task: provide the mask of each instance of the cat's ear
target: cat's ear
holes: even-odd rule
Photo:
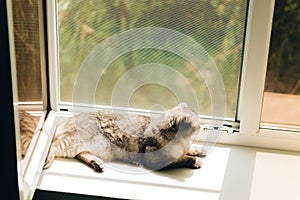
[[[179,106],[183,108],[188,108],[188,106],[186,102],[183,102],[178,105]]]
[[[188,106],[186,102],[182,102],[180,103],[176,106],[172,107],[169,111],[169,112],[173,111],[180,110],[188,108]]]

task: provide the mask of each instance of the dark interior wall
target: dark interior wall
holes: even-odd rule
[[[0,123],[1,131],[0,136],[1,158],[1,179],[2,183],[1,190],[1,194],[2,196],[12,200],[19,199],[18,184],[17,170],[16,153],[15,130],[14,125],[13,102],[12,93],[11,74],[10,61],[9,46],[8,31],[7,16],[6,1],[2,0],[0,2],[0,69],[0,84],[1,88],[0,119]]]

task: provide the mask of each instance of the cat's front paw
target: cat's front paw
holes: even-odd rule
[[[187,151],[187,155],[192,156],[202,157],[206,157],[207,153],[206,155],[206,151],[202,150],[203,149],[197,148],[192,146],[188,152]]]
[[[104,162],[99,158],[91,153],[92,152],[87,151],[83,151],[76,155],[76,158],[84,162],[90,166],[98,172],[103,172],[104,170]]]
[[[198,169],[202,167],[202,163],[199,157],[195,157],[195,160],[193,161],[195,161],[193,165],[192,164],[191,168],[196,169]]]
[[[99,161],[97,162],[96,160],[92,160],[90,164],[97,172],[103,172],[104,171],[104,167],[102,161],[100,163]]]

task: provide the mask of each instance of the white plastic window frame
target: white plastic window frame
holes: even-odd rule
[[[34,102],[18,102],[17,84],[16,69],[16,64],[14,36],[13,13],[12,0],[6,0],[8,20],[10,53],[11,59],[11,63],[13,92],[15,116],[16,116],[15,121],[17,157],[18,174],[18,178],[19,192],[20,199],[32,199],[35,190],[43,167],[43,163],[42,160],[45,160],[48,149],[50,145],[51,138],[48,134],[43,128],[47,113],[48,104],[47,106],[48,99],[46,70],[45,46],[43,45],[45,41],[44,34],[43,11],[43,1],[39,0],[39,9],[40,44],[41,67],[42,91],[42,100]],[[37,125],[36,132],[28,149],[26,155],[22,161],[21,154],[20,133],[18,115],[18,109],[25,110],[37,111],[41,116]]]
[[[219,143],[250,146],[268,148],[288,150],[296,151],[300,151],[300,136],[297,132],[262,129],[260,127],[265,78],[268,56],[275,0],[250,0],[248,9],[247,24],[243,62],[241,77],[241,82],[239,96],[237,119],[239,122],[239,134],[221,134],[218,140]],[[50,104],[53,111],[58,111],[66,106],[61,104],[59,96],[60,92],[59,83],[59,77],[58,43],[56,18],[55,14],[57,9],[56,1],[47,1],[48,37],[50,76]],[[204,141],[207,135],[204,133],[196,140]]]
[[[249,6],[244,57],[243,70],[241,79],[240,102],[239,101],[238,119],[240,123],[239,135],[232,136],[228,135],[222,135],[219,142],[224,143],[249,146],[268,148],[287,150],[296,151],[300,151],[300,134],[295,131],[289,131],[265,129],[261,128],[261,116],[263,100],[265,80],[267,67],[268,57],[274,10],[275,0],[250,0],[250,4]]]

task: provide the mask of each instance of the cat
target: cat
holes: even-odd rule
[[[182,103],[166,111],[158,117],[151,117],[144,115],[121,112],[103,110],[75,115],[68,120],[57,127],[56,131],[49,150],[44,167],[46,169],[50,167],[56,157],[73,158],[77,158],[92,167],[98,172],[104,172],[104,162],[117,161],[122,161],[133,164],[136,164],[149,169],[158,170],[168,168],[184,167],[197,169],[201,167],[201,162],[199,157],[205,156],[205,153],[198,149],[191,149],[192,141],[195,135],[199,132],[200,128],[198,116],[193,110],[189,109],[186,103]]]

